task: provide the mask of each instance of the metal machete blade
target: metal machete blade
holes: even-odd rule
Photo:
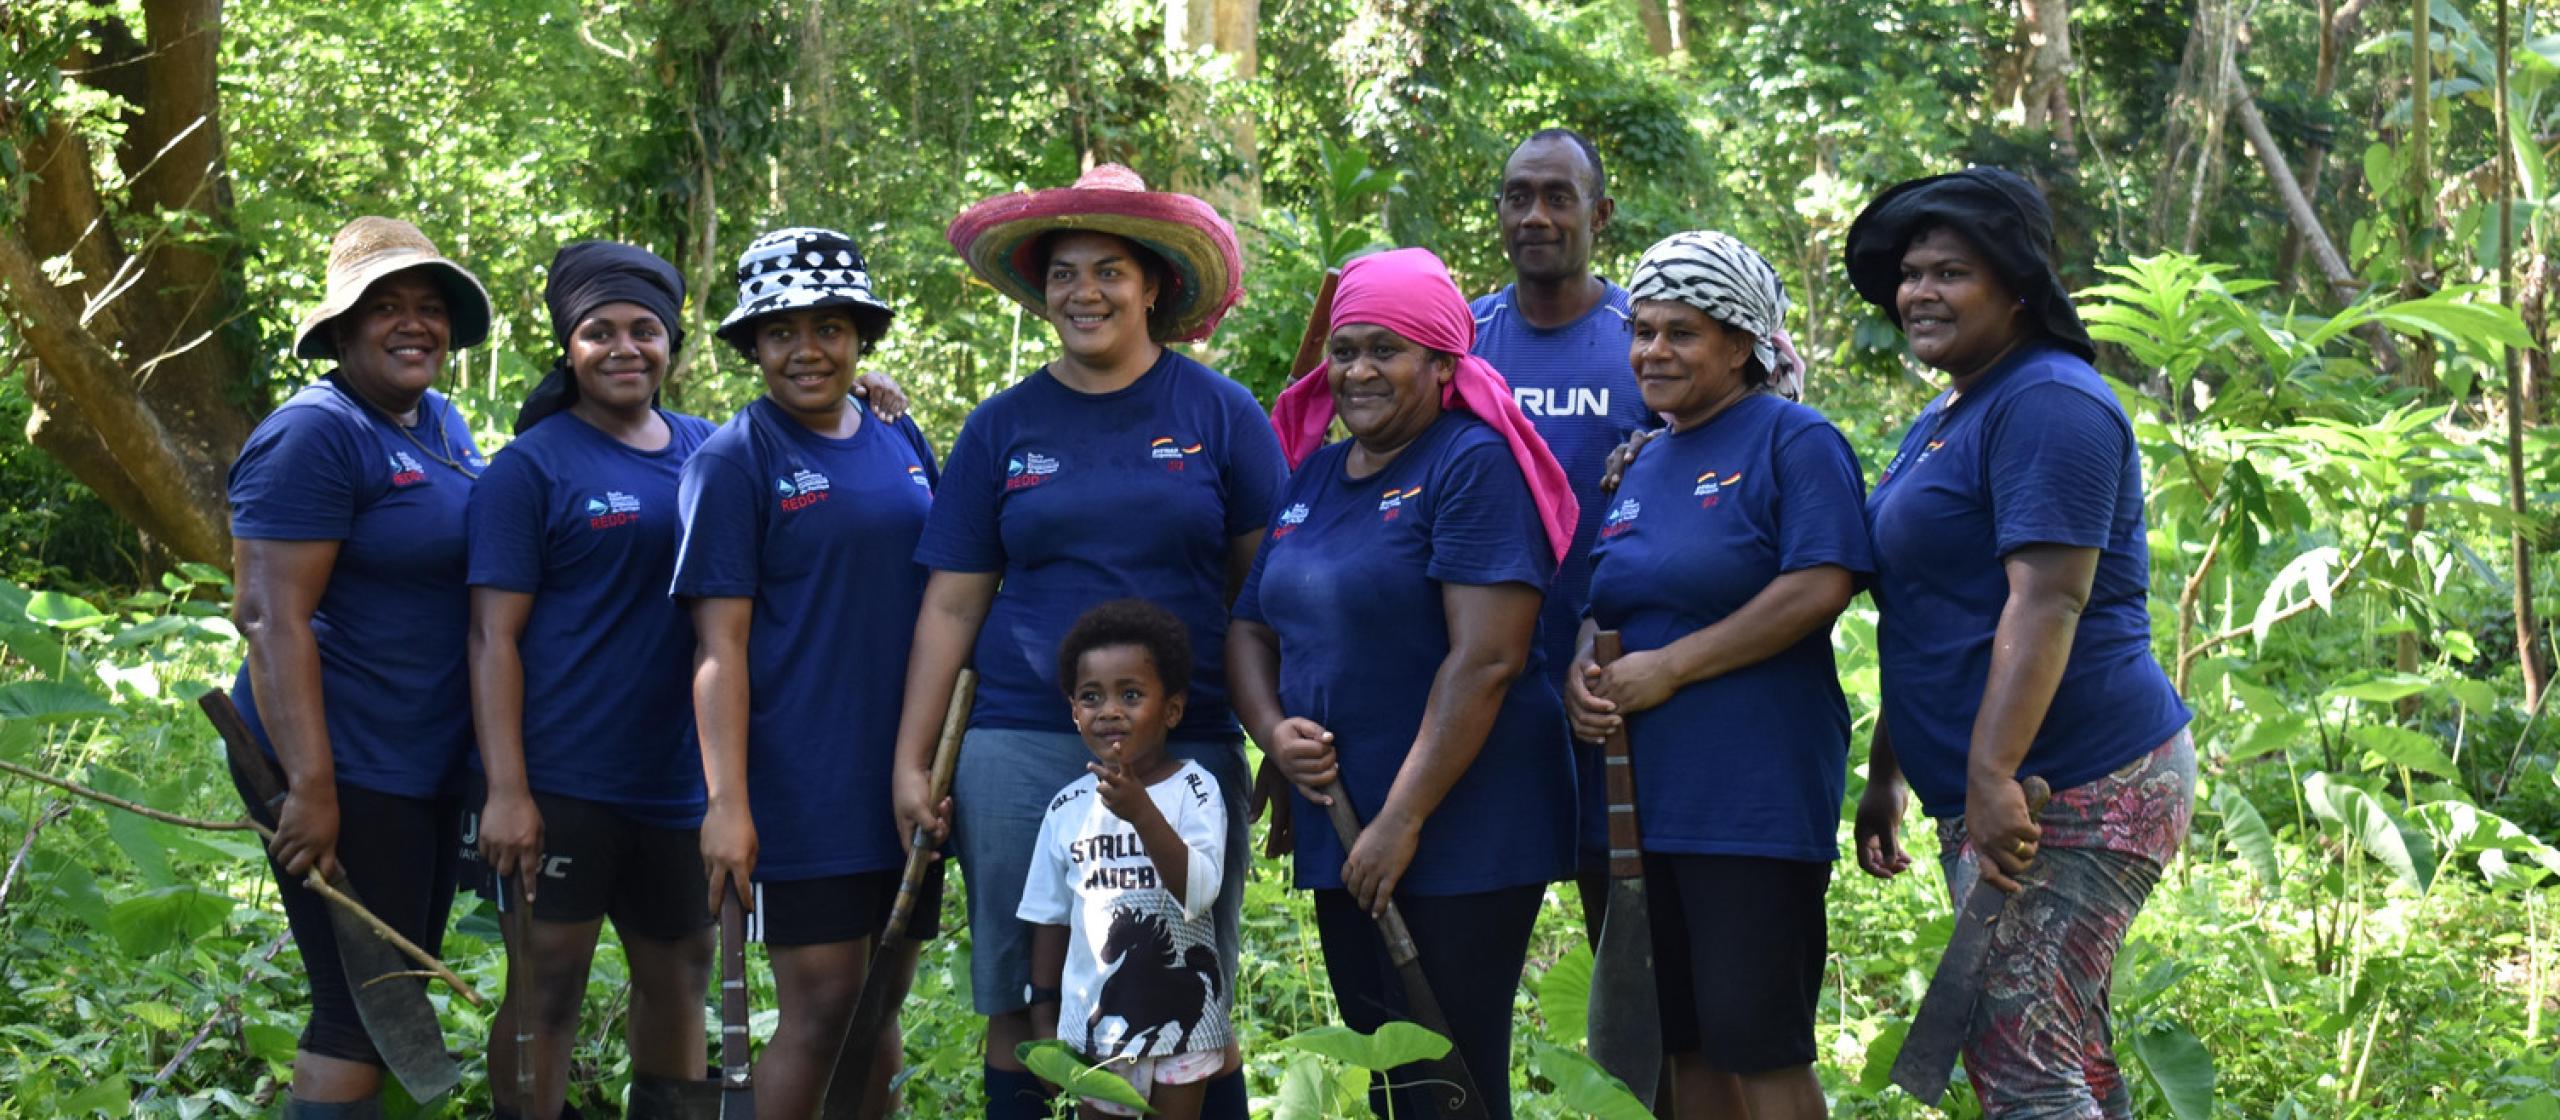
[[[1946,1090],[1956,1060],[1969,1033],[1971,1016],[1980,996],[1982,966],[2010,896],[1978,877],[1971,887],[1940,962],[1891,1070],[1891,1081],[1927,1105],[1936,1105]]]
[[[1647,900],[1641,877],[1611,880],[1601,939],[1596,953],[1588,1004],[1588,1045],[1593,1061],[1619,1080],[1650,1109],[1660,1076],[1663,1059],[1659,1007]]]
[[[457,1087],[460,1070],[445,1048],[440,1024],[409,961],[392,945],[341,906],[327,906],[343,969],[360,1019],[385,1065],[414,1101],[429,1102]],[[353,890],[342,876],[331,884],[353,899]]]

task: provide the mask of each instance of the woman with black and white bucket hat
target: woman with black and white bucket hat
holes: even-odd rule
[[[294,356],[334,362],[334,368],[261,420],[232,466],[229,487],[238,593],[233,610],[249,652],[231,693],[259,744],[280,766],[290,786],[280,805],[266,805],[234,771],[251,815],[275,828],[270,862],[303,962],[313,1007],[299,1040],[286,1116],[377,1116],[383,1061],[359,1016],[324,901],[302,884],[307,871],[339,871],[377,917],[431,953],[438,951],[454,891],[458,826],[457,777],[472,740],[465,666],[465,505],[484,464],[467,421],[433,386],[449,353],[485,340],[491,305],[479,282],[406,221],[360,216],[336,233],[329,256],[327,296],[295,331]]]
[[[898,890],[903,853],[889,798],[891,762],[909,646],[927,575],[913,560],[939,475],[933,452],[911,418],[883,416],[879,383],[867,403],[853,399],[858,366],[890,326],[893,310],[876,294],[860,250],[846,234],[792,227],[759,237],[739,258],[739,304],[717,331],[761,372],[766,391],[706,441],[684,468],[679,504],[682,528],[672,592],[690,605],[698,646],[692,693],[708,794],[700,845],[714,911],[729,890],[748,904],[752,932],[768,945],[782,1016],[756,1073],[758,1109],[766,1116],[812,1117],[820,1106],[865,976],[871,944]],[[867,1114],[878,1114],[900,1040],[885,1031],[880,1083],[835,1090],[862,1093]],[[940,906],[929,897],[918,907],[927,922]]]

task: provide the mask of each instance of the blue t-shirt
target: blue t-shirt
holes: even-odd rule
[[[904,861],[888,792],[907,662],[927,572],[911,559],[933,501],[937,472],[930,448],[910,417],[886,424],[866,410],[861,428],[849,439],[822,438],[761,396],[705,441],[683,468],[680,495],[682,531],[672,586],[679,598],[752,597],[748,771],[750,807],[759,835],[758,881],[791,881],[890,869]]]
[[[1334,733],[1341,779],[1363,820],[1376,815],[1419,734],[1435,676],[1450,652],[1442,584],[1548,586],[1554,563],[1525,479],[1503,438],[1472,416],[1444,413],[1375,476],[1346,478],[1347,440],[1321,449],[1295,472],[1235,609],[1236,618],[1264,623],[1280,642],[1280,699],[1285,714],[1314,720]],[[1534,643],[1526,667],[1509,689],[1481,751],[1425,824],[1401,888],[1419,896],[1453,895],[1556,880],[1574,868],[1574,775],[1562,705]],[[1322,809],[1294,793],[1295,883],[1302,888],[1339,889],[1345,855]]]
[[[517,644],[523,679],[522,741],[528,782],[535,791],[615,805],[657,828],[696,828],[704,810],[704,791],[690,695],[694,635],[685,608],[664,593],[673,575],[678,538],[678,479],[684,463],[714,430],[706,419],[662,412],[670,441],[655,452],[633,449],[565,410],[536,423],[496,456],[469,501],[469,583],[535,597]]]
[[[254,429],[228,474],[233,536],[251,540],[339,542],[339,550],[311,622],[321,664],[322,696],[336,778],[344,784],[399,796],[428,798],[448,791],[472,742],[466,662],[465,510],[475,475],[486,465],[472,442],[469,424],[440,393],[426,392],[415,425],[405,430],[351,393],[335,372],[296,393]],[[272,754],[244,661],[233,689],[235,703],[261,744]]]
[[[1986,686],[1995,630],[2009,592],[2002,559],[2023,545],[2046,544],[2101,549],[2101,556],[2058,688],[2018,775],[2044,777],[2059,791],[2100,777],[2158,746],[2186,724],[2190,715],[2152,654],[2141,465],[2129,421],[2107,385],[2088,364],[2059,349],[2037,344],[2009,357],[1951,406],[1943,394],[1918,417],[1866,503],[1876,553],[1879,657],[1884,718],[1901,768],[1929,814],[1943,818],[1963,813],[1972,727]]]
[[[1603,300],[1574,322],[1548,330],[1531,325],[1514,306],[1516,284],[1473,302],[1477,333],[1473,351],[1502,373],[1522,409],[1561,465],[1581,510],[1571,547],[1559,567],[1542,612],[1542,637],[1549,669],[1559,686],[1570,665],[1591,576],[1590,554],[1608,497],[1599,487],[1608,454],[1636,431],[1660,425],[1660,418],[1644,407],[1630,361],[1631,315],[1628,292],[1606,280]]]
[[[1604,629],[1619,629],[1628,653],[1659,649],[1733,615],[1781,574],[1832,565],[1863,576],[1874,567],[1863,517],[1863,474],[1845,438],[1815,410],[1755,392],[1695,428],[1658,438],[1631,466],[1604,517],[1595,551],[1590,616]],[[1628,719],[1643,848],[1649,851],[1823,861],[1834,859],[1851,725],[1826,625],[1766,660],[1682,688],[1664,703]]]
[[[972,662],[980,676],[971,727],[1073,733],[1073,724],[1055,676],[1056,648],[1075,619],[1094,605],[1128,596],[1149,599],[1184,620],[1198,666],[1176,741],[1232,741],[1240,735],[1227,698],[1223,665],[1228,555],[1232,539],[1264,528],[1287,470],[1269,420],[1248,389],[1171,349],[1131,385],[1110,393],[1087,394],[1068,389],[1043,368],[974,409],[955,443],[917,561],[930,569],[1001,574],[1001,583],[976,641]]]

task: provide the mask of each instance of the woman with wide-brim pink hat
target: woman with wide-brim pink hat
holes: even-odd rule
[[[1240,731],[1227,701],[1222,653],[1229,603],[1255,553],[1287,471],[1263,410],[1245,387],[1164,345],[1207,337],[1241,292],[1242,260],[1232,227],[1210,205],[1186,195],[1149,191],[1133,170],[1105,164],[1064,189],[1001,195],[973,205],[952,222],[947,235],[976,276],[1050,323],[1061,344],[1059,357],[977,407],[954,444],[917,559],[932,570],[915,634],[898,743],[895,797],[903,828],[952,833],[969,892],[975,1007],[989,1018],[986,1063],[989,1117],[1047,1116],[1046,1092],[1013,1055],[1033,1035],[1035,1006],[1053,1009],[1058,993],[1031,989],[1031,928],[1015,917],[1045,805],[1090,760],[1054,675],[1055,653],[1069,623],[1099,602],[1145,597],[1182,617],[1199,658],[1188,710],[1167,749],[1202,764],[1221,784],[1230,822],[1226,884],[1218,905],[1220,992],[1233,999],[1247,780]],[[980,680],[950,802],[929,803],[928,758],[960,668],[973,664]],[[1206,1116],[1244,1116],[1243,1090],[1233,1064],[1210,1088]]]

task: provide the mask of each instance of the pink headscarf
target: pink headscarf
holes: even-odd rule
[[[1515,401],[1507,381],[1491,364],[1471,353],[1476,331],[1471,310],[1440,259],[1425,248],[1406,248],[1356,258],[1343,267],[1332,306],[1330,330],[1352,323],[1382,326],[1419,345],[1459,356],[1454,374],[1442,392],[1442,406],[1467,412],[1502,434],[1525,477],[1558,564],[1571,546],[1579,507],[1560,464]],[[1321,446],[1335,412],[1326,362],[1281,392],[1272,409],[1272,422],[1288,463],[1294,470]]]

